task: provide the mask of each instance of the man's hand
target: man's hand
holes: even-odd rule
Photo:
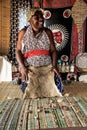
[[[19,70],[22,76],[22,82],[26,81],[28,77],[28,69],[24,66],[19,66]]]
[[[58,69],[58,68],[53,66],[51,69],[51,71],[54,71],[60,78],[61,76]]]

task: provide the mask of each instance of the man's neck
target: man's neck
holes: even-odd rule
[[[43,29],[41,29],[37,30],[32,28],[33,30],[33,32],[35,36],[40,33],[41,33]]]

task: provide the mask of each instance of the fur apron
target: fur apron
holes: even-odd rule
[[[32,98],[45,97],[49,97],[60,96],[58,97],[62,96],[58,89],[57,88],[56,84],[55,86],[54,77],[54,73],[55,72],[51,71],[51,67],[52,67],[50,64],[49,66],[39,67],[37,67],[29,66],[29,70],[30,70],[28,75],[29,81],[29,82],[24,94],[24,98]]]

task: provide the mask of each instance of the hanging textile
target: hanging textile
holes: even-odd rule
[[[70,60],[73,60],[79,52],[80,53],[81,53],[85,51],[86,37],[85,39],[86,35],[85,37],[86,31],[86,19],[85,21],[87,14],[86,12],[87,8],[86,9],[87,5],[84,1],[85,0],[76,0],[76,1],[72,8],[72,17],[74,22],[72,26],[73,26],[72,29],[73,27],[72,31],[72,35],[71,46],[71,53]]]
[[[84,30],[85,34],[85,39],[84,37],[85,43],[85,52],[87,52],[87,17],[84,24],[84,28],[85,32]]]
[[[72,17],[74,20],[77,26],[77,31],[79,32],[82,28],[83,23],[87,16],[87,4],[82,0],[76,0],[76,1],[72,8]]]
[[[36,7],[41,7],[42,6],[44,8],[58,8],[65,7],[72,6],[76,0],[34,0],[33,6]]]
[[[86,40],[86,35],[83,34],[86,34],[86,20],[85,20],[82,26],[82,28],[78,34],[78,53],[82,53],[85,52],[85,47],[86,43],[85,38]]]
[[[72,24],[72,29],[71,42],[71,48],[70,57],[70,61],[74,60],[78,53],[82,53],[86,51],[85,49],[86,47],[86,35],[83,34],[86,34],[86,19],[83,24],[82,29],[78,32],[80,33],[78,33],[76,24],[73,22],[72,21],[73,26]]]
[[[70,57],[70,53],[71,39],[72,22],[72,20],[71,15],[65,15],[68,10],[70,13],[71,7],[68,7],[66,8],[50,9],[45,9],[47,10],[43,9],[45,10],[44,13],[48,13],[49,14],[45,15],[44,25],[50,29],[52,30],[55,44],[55,46],[58,52],[58,58],[61,58],[62,55],[68,55],[66,56]]]
[[[78,36],[77,27],[75,23],[74,22],[73,20],[72,22],[72,28],[71,41],[71,46],[70,57],[70,61],[74,60],[74,59],[78,53]]]
[[[17,44],[18,36],[18,32],[20,28],[19,26],[21,23],[24,27],[23,22],[25,22],[25,18],[22,17],[25,15],[26,9],[31,7],[31,1],[25,0],[17,1],[19,0],[11,0],[11,4],[10,2],[11,6],[11,12],[10,17],[11,15],[10,19],[11,17],[10,22],[11,20],[10,29],[10,44],[9,48],[8,57],[11,62],[16,65],[17,63],[15,56],[16,44]]]

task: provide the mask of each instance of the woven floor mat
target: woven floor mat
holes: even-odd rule
[[[11,82],[1,82],[0,85],[0,102],[1,102],[8,99],[20,98],[20,100],[23,96],[22,92],[19,85],[15,85]]]
[[[34,130],[47,129],[49,128],[51,130],[51,128],[72,128],[70,127],[77,128],[83,128],[87,127],[87,97],[81,98],[83,97],[63,97],[61,98],[55,97],[53,98],[46,98],[30,99],[26,99],[22,100],[18,99],[12,99],[1,102],[0,103],[0,130]]]

